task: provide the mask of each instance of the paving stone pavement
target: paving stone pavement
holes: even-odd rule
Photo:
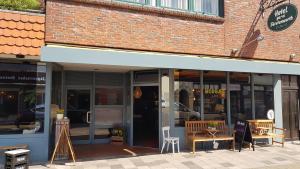
[[[42,165],[30,166],[30,169],[47,169],[47,167],[51,169],[99,169],[97,168],[106,169],[222,169],[226,168],[233,169],[300,169],[300,145],[288,142],[283,149],[280,145],[266,146],[260,146],[256,147],[256,152],[248,149],[244,149],[240,152],[236,151],[225,150],[201,151],[196,152],[198,153],[193,154],[189,152],[184,152],[177,154],[161,154],[149,155],[134,157],[119,158],[103,159],[87,161],[80,161],[75,164],[71,163],[50,165]]]

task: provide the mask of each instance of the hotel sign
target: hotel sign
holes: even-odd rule
[[[282,31],[286,29],[292,25],[295,21],[297,17],[298,13],[296,6],[292,4],[284,4],[275,8],[271,13],[268,19],[268,26],[270,30],[275,31]]]

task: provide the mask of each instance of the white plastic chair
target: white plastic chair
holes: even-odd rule
[[[173,154],[175,150],[174,148],[174,145],[177,144],[178,153],[180,152],[179,143],[179,137],[170,137],[170,127],[168,126],[164,127],[162,127],[163,137],[163,143],[161,151],[162,154],[163,151],[166,143],[167,145],[167,153],[168,151],[170,142],[172,145]]]

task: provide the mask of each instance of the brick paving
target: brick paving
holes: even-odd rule
[[[278,145],[270,146],[258,146],[255,151],[247,149],[243,149],[242,152],[226,150],[199,151],[193,154],[189,152],[184,152],[177,154],[157,154],[133,157],[92,160],[88,161],[78,161],[75,165],[72,163],[58,164],[47,166],[51,169],[95,169],[99,168],[106,169],[222,169],[226,168],[233,169],[274,169],[300,169],[300,145],[289,142],[283,148]],[[32,169],[47,169],[46,166],[39,165],[37,166],[31,166]]]

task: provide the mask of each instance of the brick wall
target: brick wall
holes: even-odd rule
[[[131,49],[164,52],[185,53],[203,55],[213,55],[227,57],[247,58],[288,61],[291,53],[300,54],[300,15],[292,26],[286,30],[281,32],[271,32],[267,26],[267,20],[270,10],[267,11],[264,18],[260,18],[255,26],[251,29],[252,24],[259,8],[259,0],[250,0],[246,1],[234,0],[225,0],[225,19],[198,15],[177,11],[171,11],[167,9],[161,9],[150,7],[135,6],[122,3],[117,3],[104,0],[48,0],[46,10],[46,42],[71,44],[106,47]],[[230,53],[232,48],[239,48],[260,33],[264,34],[265,40],[258,43],[253,43],[246,48],[235,54]],[[300,1],[296,0],[290,0],[300,9]],[[292,61],[300,61],[296,59]]]

